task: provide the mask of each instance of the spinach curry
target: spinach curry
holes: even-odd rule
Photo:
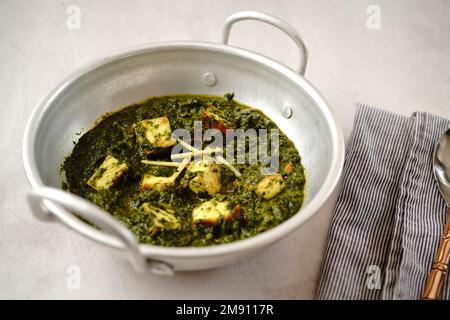
[[[305,181],[305,175],[300,156],[294,144],[279,130],[279,171],[270,175],[262,175],[261,170],[262,163],[241,164],[219,161],[192,160],[188,165],[191,155],[180,162],[171,162],[171,150],[178,142],[172,135],[172,131],[178,128],[193,129],[195,121],[202,121],[202,129],[215,128],[223,132],[227,129],[277,129],[276,125],[260,111],[234,101],[232,93],[222,97],[199,95],[178,95],[152,98],[105,115],[76,142],[71,155],[66,158],[62,166],[67,182],[63,185],[66,189],[91,201],[107,211],[131,230],[141,243],[168,246],[202,246],[226,243],[250,237],[274,227],[297,213],[303,204]],[[191,148],[192,154],[205,151]],[[245,152],[249,153],[249,146],[245,143]]]

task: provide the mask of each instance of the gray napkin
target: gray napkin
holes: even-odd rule
[[[450,121],[427,113],[417,112],[409,118],[364,105],[359,105],[345,160],[342,186],[333,215],[328,237],[317,294],[317,299],[420,299],[442,234],[447,216],[446,207],[433,178],[432,167],[432,155],[435,143],[450,125]],[[449,281],[447,281],[444,297],[450,299]]]

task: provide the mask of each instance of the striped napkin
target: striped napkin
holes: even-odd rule
[[[435,144],[443,133],[450,127],[450,121],[427,113],[416,112],[409,118],[364,105],[358,105],[353,132],[350,138],[344,169],[342,186],[333,215],[328,237],[317,294],[317,299],[420,299],[442,234],[447,216],[446,206],[439,192],[432,173],[432,156]],[[449,281],[447,281],[443,297],[450,299]]]

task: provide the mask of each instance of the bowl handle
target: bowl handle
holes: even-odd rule
[[[296,29],[286,22],[278,18],[265,13],[254,11],[240,11],[229,16],[226,21],[224,26],[222,36],[222,40],[224,44],[228,45],[230,32],[232,25],[239,21],[246,20],[255,20],[269,24],[279,29],[288,35],[296,44],[300,51],[300,60],[299,67],[297,71],[304,77],[308,59],[308,51],[307,47],[305,43]]]
[[[138,243],[131,231],[117,221],[109,214],[99,207],[80,197],[56,188],[46,187],[41,187],[31,191],[28,195],[27,198],[34,215],[40,220],[48,221],[52,214],[64,223],[68,221],[64,218],[54,211],[50,212],[44,209],[43,202],[48,201],[58,204],[69,210],[73,210],[79,216],[87,221],[92,223],[113,236],[118,239],[128,254],[130,261],[135,269],[140,272],[146,271],[148,266],[146,259],[140,252]],[[94,227],[89,226],[93,231],[97,231]]]

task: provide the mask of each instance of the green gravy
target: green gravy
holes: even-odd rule
[[[294,145],[280,129],[279,134],[279,171],[272,181],[261,183],[265,176],[260,173],[261,164],[232,164],[242,174],[239,178],[226,166],[218,165],[220,170],[219,184],[213,185],[216,189],[210,192],[194,192],[190,189],[189,174],[184,170],[169,187],[143,189],[142,182],[144,175],[170,177],[176,171],[176,167],[144,164],[141,160],[171,161],[169,148],[155,152],[138,143],[136,124],[148,119],[167,117],[172,131],[178,128],[194,128],[194,121],[205,120],[205,116],[211,108],[219,112],[224,121],[215,128],[229,127],[247,129],[277,129],[276,125],[260,111],[236,102],[231,94],[222,97],[199,95],[179,95],[151,98],[143,102],[125,107],[115,112],[105,114],[94,127],[82,135],[75,145],[71,154],[65,160],[62,167],[66,177],[65,188],[71,192],[89,200],[101,207],[130,229],[141,243],[166,246],[204,246],[231,242],[250,237],[270,229],[288,219],[300,210],[304,199],[305,173],[300,156]],[[199,205],[212,200],[216,203],[225,203],[230,213],[219,217],[212,223],[194,222],[193,212]],[[258,192],[258,187],[273,187],[275,183],[284,184],[282,190],[269,195],[264,191]],[[114,165],[114,180],[98,179]],[[158,210],[170,214],[171,218],[161,217]],[[116,161],[105,164],[108,155]]]

